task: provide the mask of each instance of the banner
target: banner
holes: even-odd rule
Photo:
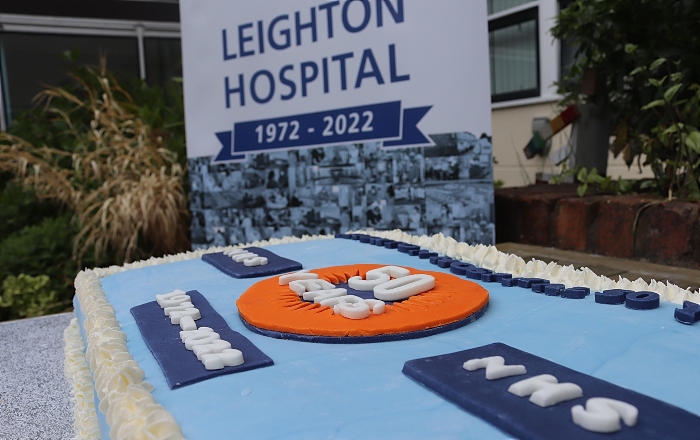
[[[228,244],[290,234],[332,232],[356,227],[401,228],[418,233],[440,230],[457,238],[471,236],[481,242],[493,242],[493,202],[489,73],[486,4],[451,0],[298,0],[293,2],[229,0],[180,1],[181,12],[187,143],[192,188],[193,240],[197,245]],[[474,211],[484,211],[475,222],[481,227],[468,224]],[[433,210],[446,205],[448,214],[439,218]],[[474,207],[458,207],[473,198]]]

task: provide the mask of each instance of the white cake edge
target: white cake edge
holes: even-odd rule
[[[263,247],[273,245],[335,238],[333,235],[305,236],[300,238],[290,237],[258,241],[243,245],[211,248],[144,260],[123,265],[81,271],[76,278],[76,295],[85,315],[84,325],[87,337],[87,349],[84,344],[78,328],[77,319],[73,319],[64,334],[66,344],[65,355],[65,372],[74,394],[75,435],[77,439],[99,439],[100,434],[94,402],[95,385],[99,386],[100,410],[107,415],[111,438],[119,439],[139,439],[150,432],[160,438],[172,440],[184,438],[172,415],[153,399],[150,385],[143,380],[144,374],[126,348],[126,336],[121,332],[113,309],[106,300],[99,279],[129,270],[200,258],[204,254],[251,246]],[[442,234],[415,236],[397,229],[390,231],[358,230],[347,233],[362,234],[405,242],[487,269],[520,277],[541,278],[570,287],[585,286],[594,291],[613,289],[656,292],[662,300],[680,304],[686,300],[700,303],[700,291],[692,292],[667,282],[663,283],[652,280],[649,284],[641,279],[631,281],[621,277],[617,282],[604,276],[599,276],[588,268],[576,269],[572,266],[563,266],[534,259],[528,262],[515,255],[501,252],[494,246],[480,245],[473,246]]]

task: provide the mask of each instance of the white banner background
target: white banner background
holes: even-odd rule
[[[482,1],[446,0],[352,0],[347,8],[347,20],[351,26],[359,26],[364,18],[365,5],[369,5],[369,22],[362,31],[351,33],[344,28],[342,18],[345,0],[331,8],[334,38],[328,38],[327,10],[318,6],[332,2],[320,0],[274,1],[270,0],[180,0],[181,14],[188,157],[213,156],[222,148],[214,133],[233,129],[233,123],[400,100],[403,108],[433,106],[417,125],[426,134],[469,131],[477,134],[491,132],[486,4]],[[250,78],[261,69],[269,70],[277,80],[275,96],[265,104],[255,103],[250,94]],[[364,49],[371,49],[385,84],[377,84],[376,78],[364,78],[359,89],[354,86]],[[285,42],[279,31],[290,29],[291,46],[283,50],[273,50],[267,37],[268,27],[274,18],[287,13],[290,19],[280,21],[273,30],[278,43]],[[308,96],[302,97],[300,87],[301,62],[316,62],[319,69],[318,78],[308,84]],[[301,45],[296,46],[295,13],[299,12],[301,24],[309,22],[313,8],[316,15],[317,40],[312,42],[310,29],[301,29]],[[245,77],[245,106],[240,106],[238,94],[230,94],[230,108],[226,107],[225,77],[229,77],[230,87],[237,86],[239,73]],[[296,95],[291,99],[283,101],[279,96],[290,91],[278,81],[280,69],[289,63],[294,67],[285,75],[297,85]],[[346,60],[347,90],[340,90],[340,63],[330,57],[349,52],[354,56]],[[410,75],[408,81],[390,82],[389,44],[395,45],[396,75]],[[322,58],[328,58],[329,92],[324,94],[322,75]],[[245,43],[242,49],[256,53],[241,58],[238,35],[241,24],[243,36],[253,38]],[[258,21],[263,21],[265,53],[259,53]],[[268,90],[267,79],[262,76],[257,83],[258,96],[266,96]],[[403,5],[403,22],[396,23],[386,3],[396,10]],[[227,56],[237,55],[235,59],[224,60],[222,30],[226,30]],[[383,9],[383,27],[377,27],[377,4]],[[368,63],[363,70],[371,70]]]

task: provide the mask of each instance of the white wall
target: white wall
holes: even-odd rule
[[[536,172],[553,173],[560,173],[560,167],[556,166],[549,158],[538,156],[532,159],[527,159],[523,153],[523,149],[532,136],[532,119],[536,117],[544,117],[551,118],[559,114],[555,101],[494,109],[492,113],[494,169],[494,179],[503,181],[505,186],[511,187],[528,185],[535,182],[535,176]],[[629,170],[620,155],[616,160],[610,153],[607,174],[615,178],[620,177],[630,179],[635,179],[652,176],[651,170],[646,168],[641,175],[635,162]],[[553,138],[551,151],[557,151],[569,141],[570,129],[567,128]]]

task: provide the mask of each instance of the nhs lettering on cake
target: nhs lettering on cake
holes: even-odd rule
[[[467,27],[463,19],[470,14],[470,4],[440,1],[440,8],[431,3],[406,0],[303,0],[294,2],[210,0],[206,3],[184,0],[181,4],[186,113],[188,132],[188,157],[215,156],[214,162],[241,160],[246,154],[284,149],[379,140],[385,146],[429,146],[434,144],[424,133],[485,132],[490,126],[489,113],[481,110],[489,106],[488,67],[484,63],[469,64],[468,60],[483,58],[479,48],[463,45],[465,41],[480,41],[487,32],[486,23]],[[450,68],[437,68],[445,63],[443,53],[461,53],[476,52],[450,60]]]

